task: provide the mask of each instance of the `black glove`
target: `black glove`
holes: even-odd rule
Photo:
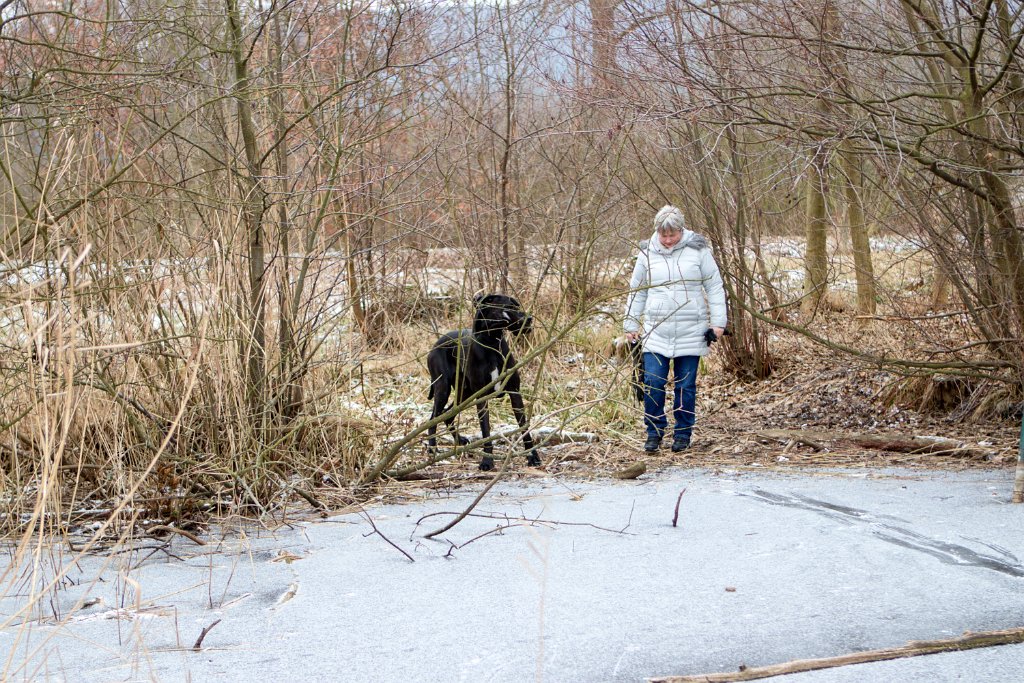
[[[715,334],[714,329],[708,328],[704,334],[704,338],[706,342],[709,347],[719,339]],[[729,329],[724,329],[722,335],[723,336],[731,336],[731,333]]]

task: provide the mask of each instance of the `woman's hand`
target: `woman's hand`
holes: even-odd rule
[[[721,339],[725,331],[723,327],[711,327],[711,328],[715,334],[717,339]]]
[[[634,343],[638,340],[640,335],[639,332],[627,332],[625,335],[625,339],[630,343]]]

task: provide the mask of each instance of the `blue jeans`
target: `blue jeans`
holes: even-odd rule
[[[645,351],[643,355],[644,371],[644,421],[648,436],[662,438],[666,432],[667,422],[664,406],[670,363],[674,366],[673,415],[674,419],[674,439],[689,441],[695,421],[696,379],[700,356],[682,356],[671,358],[655,353]]]

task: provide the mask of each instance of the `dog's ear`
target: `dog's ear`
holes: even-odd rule
[[[474,296],[474,304],[477,308],[483,305],[497,305],[508,297],[503,296],[505,295],[494,293],[483,293],[481,292]]]

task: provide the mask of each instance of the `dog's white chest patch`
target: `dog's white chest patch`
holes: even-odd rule
[[[500,373],[498,369],[494,368],[491,372],[491,376],[492,382],[495,382],[495,391],[502,391],[502,384],[497,382]]]

